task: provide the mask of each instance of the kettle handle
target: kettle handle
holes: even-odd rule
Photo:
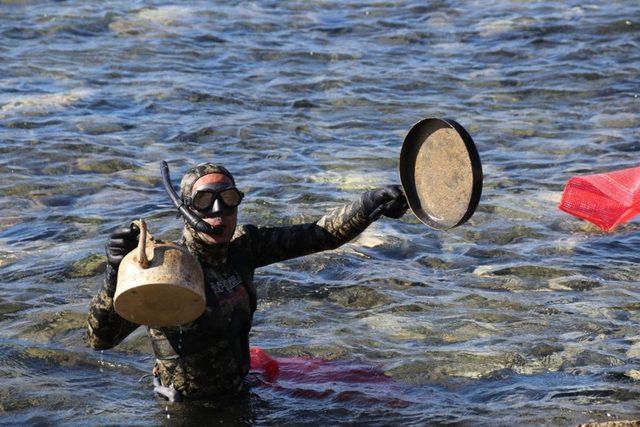
[[[150,263],[146,253],[146,248],[148,235],[147,228],[145,221],[141,219],[131,222],[131,227],[137,226],[140,231],[139,236],[139,240],[137,248],[137,260],[140,267],[144,269],[149,267]]]

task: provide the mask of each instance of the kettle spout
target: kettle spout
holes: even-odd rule
[[[149,260],[146,253],[147,233],[147,229],[146,224],[144,220],[141,219],[136,221],[132,222],[132,227],[136,226],[140,229],[138,246],[137,249],[137,258],[139,266],[144,269],[148,268],[150,264]]]

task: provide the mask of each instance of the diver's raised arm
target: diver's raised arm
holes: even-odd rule
[[[333,210],[315,222],[311,223],[281,227],[245,227],[251,243],[249,247],[253,254],[255,268],[273,263],[339,247],[357,236],[382,215],[394,218],[400,218],[408,208],[405,196],[398,186],[388,186],[377,189],[365,191],[357,200]]]

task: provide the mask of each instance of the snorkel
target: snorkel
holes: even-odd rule
[[[165,189],[175,206],[183,217],[187,224],[199,232],[212,235],[219,235],[223,233],[223,228],[218,226],[213,226],[207,223],[197,216],[184,202],[176,193],[171,184],[170,171],[166,161],[161,161],[160,168],[163,182]]]

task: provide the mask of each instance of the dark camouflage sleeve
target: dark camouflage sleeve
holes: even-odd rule
[[[250,248],[248,248],[252,253],[254,268],[285,260],[294,258],[325,250],[334,249],[353,239],[369,226],[371,222],[364,211],[361,200],[358,200],[332,211],[316,222],[283,227],[251,227],[250,233]]]
[[[111,265],[107,264],[107,268],[102,286],[99,292],[92,300],[89,307],[87,340],[90,346],[95,349],[100,350],[112,348],[119,343],[139,326],[124,319],[115,312],[113,301],[113,297],[115,293],[117,280],[117,272]]]

